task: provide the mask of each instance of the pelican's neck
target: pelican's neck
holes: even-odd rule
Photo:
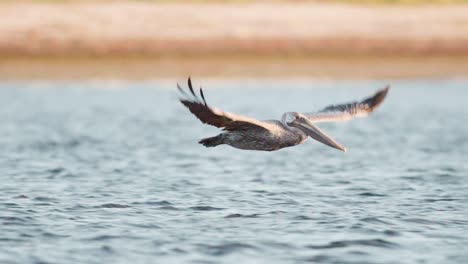
[[[281,122],[282,124],[287,127],[286,121],[288,114],[289,113],[285,113],[282,115]]]
[[[291,132],[297,135],[301,135],[300,136],[304,141],[307,137],[307,134],[303,131],[297,128],[289,126],[287,123],[290,122],[295,119],[295,118],[298,113],[296,112],[286,112],[288,113],[284,113],[281,119],[281,122],[284,127]]]

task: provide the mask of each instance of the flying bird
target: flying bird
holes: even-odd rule
[[[361,101],[335,105],[331,105],[319,111],[311,113],[287,112],[283,114],[281,120],[270,120],[260,121],[253,118],[238,115],[226,112],[208,105],[201,87],[199,91],[200,97],[196,94],[193,88],[191,80],[189,76],[188,83],[188,91],[181,88],[177,83],[177,87],[183,96],[180,100],[182,104],[186,107],[203,123],[211,125],[222,129],[223,132],[216,136],[202,139],[198,142],[207,147],[213,147],[224,144],[240,149],[248,150],[273,151],[303,143],[308,136],[324,144],[342,151],[346,153],[346,148],[319,129],[315,124],[323,122],[335,122],[351,120],[356,117],[364,117],[373,112],[384,100],[390,88],[388,84],[384,89],[378,91],[372,96]]]

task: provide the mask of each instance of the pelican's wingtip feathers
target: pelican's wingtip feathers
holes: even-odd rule
[[[373,97],[369,98],[369,105],[372,110],[378,107],[383,102],[387,95],[390,89],[390,85],[388,84],[386,87],[376,93]]]

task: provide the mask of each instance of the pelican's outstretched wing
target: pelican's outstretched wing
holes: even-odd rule
[[[314,123],[325,122],[333,122],[346,121],[350,120],[355,117],[364,117],[375,110],[384,100],[390,88],[388,84],[385,88],[379,91],[371,97],[365,99],[359,102],[355,102],[337,105],[332,105],[325,108],[317,112],[313,113],[306,113],[305,115],[310,121]]]
[[[185,105],[201,122],[230,131],[235,130],[250,129],[254,128],[259,129],[265,129],[266,124],[253,118],[245,117],[222,111],[222,110],[214,108],[208,106],[205,99],[202,88],[200,88],[200,92],[201,100],[196,94],[193,89],[190,77],[188,80],[188,86],[190,94],[185,91],[177,83],[177,87],[184,97],[180,99],[181,103]]]

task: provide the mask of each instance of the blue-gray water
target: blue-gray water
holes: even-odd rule
[[[338,124],[320,124],[321,128],[349,149],[346,154],[309,139],[303,145],[274,152],[243,151],[224,146],[208,149],[196,143],[200,138],[216,135],[218,129],[203,125],[179,103],[173,81],[151,82],[0,82],[0,263],[299,263],[306,262],[329,263],[465,263],[468,259],[468,80],[439,80],[435,81],[396,81],[383,105],[371,117]],[[203,84],[208,102],[225,110],[264,119],[279,118],[284,111],[313,111],[329,104],[364,98],[387,83],[376,81],[207,81],[195,80],[197,85]]]

